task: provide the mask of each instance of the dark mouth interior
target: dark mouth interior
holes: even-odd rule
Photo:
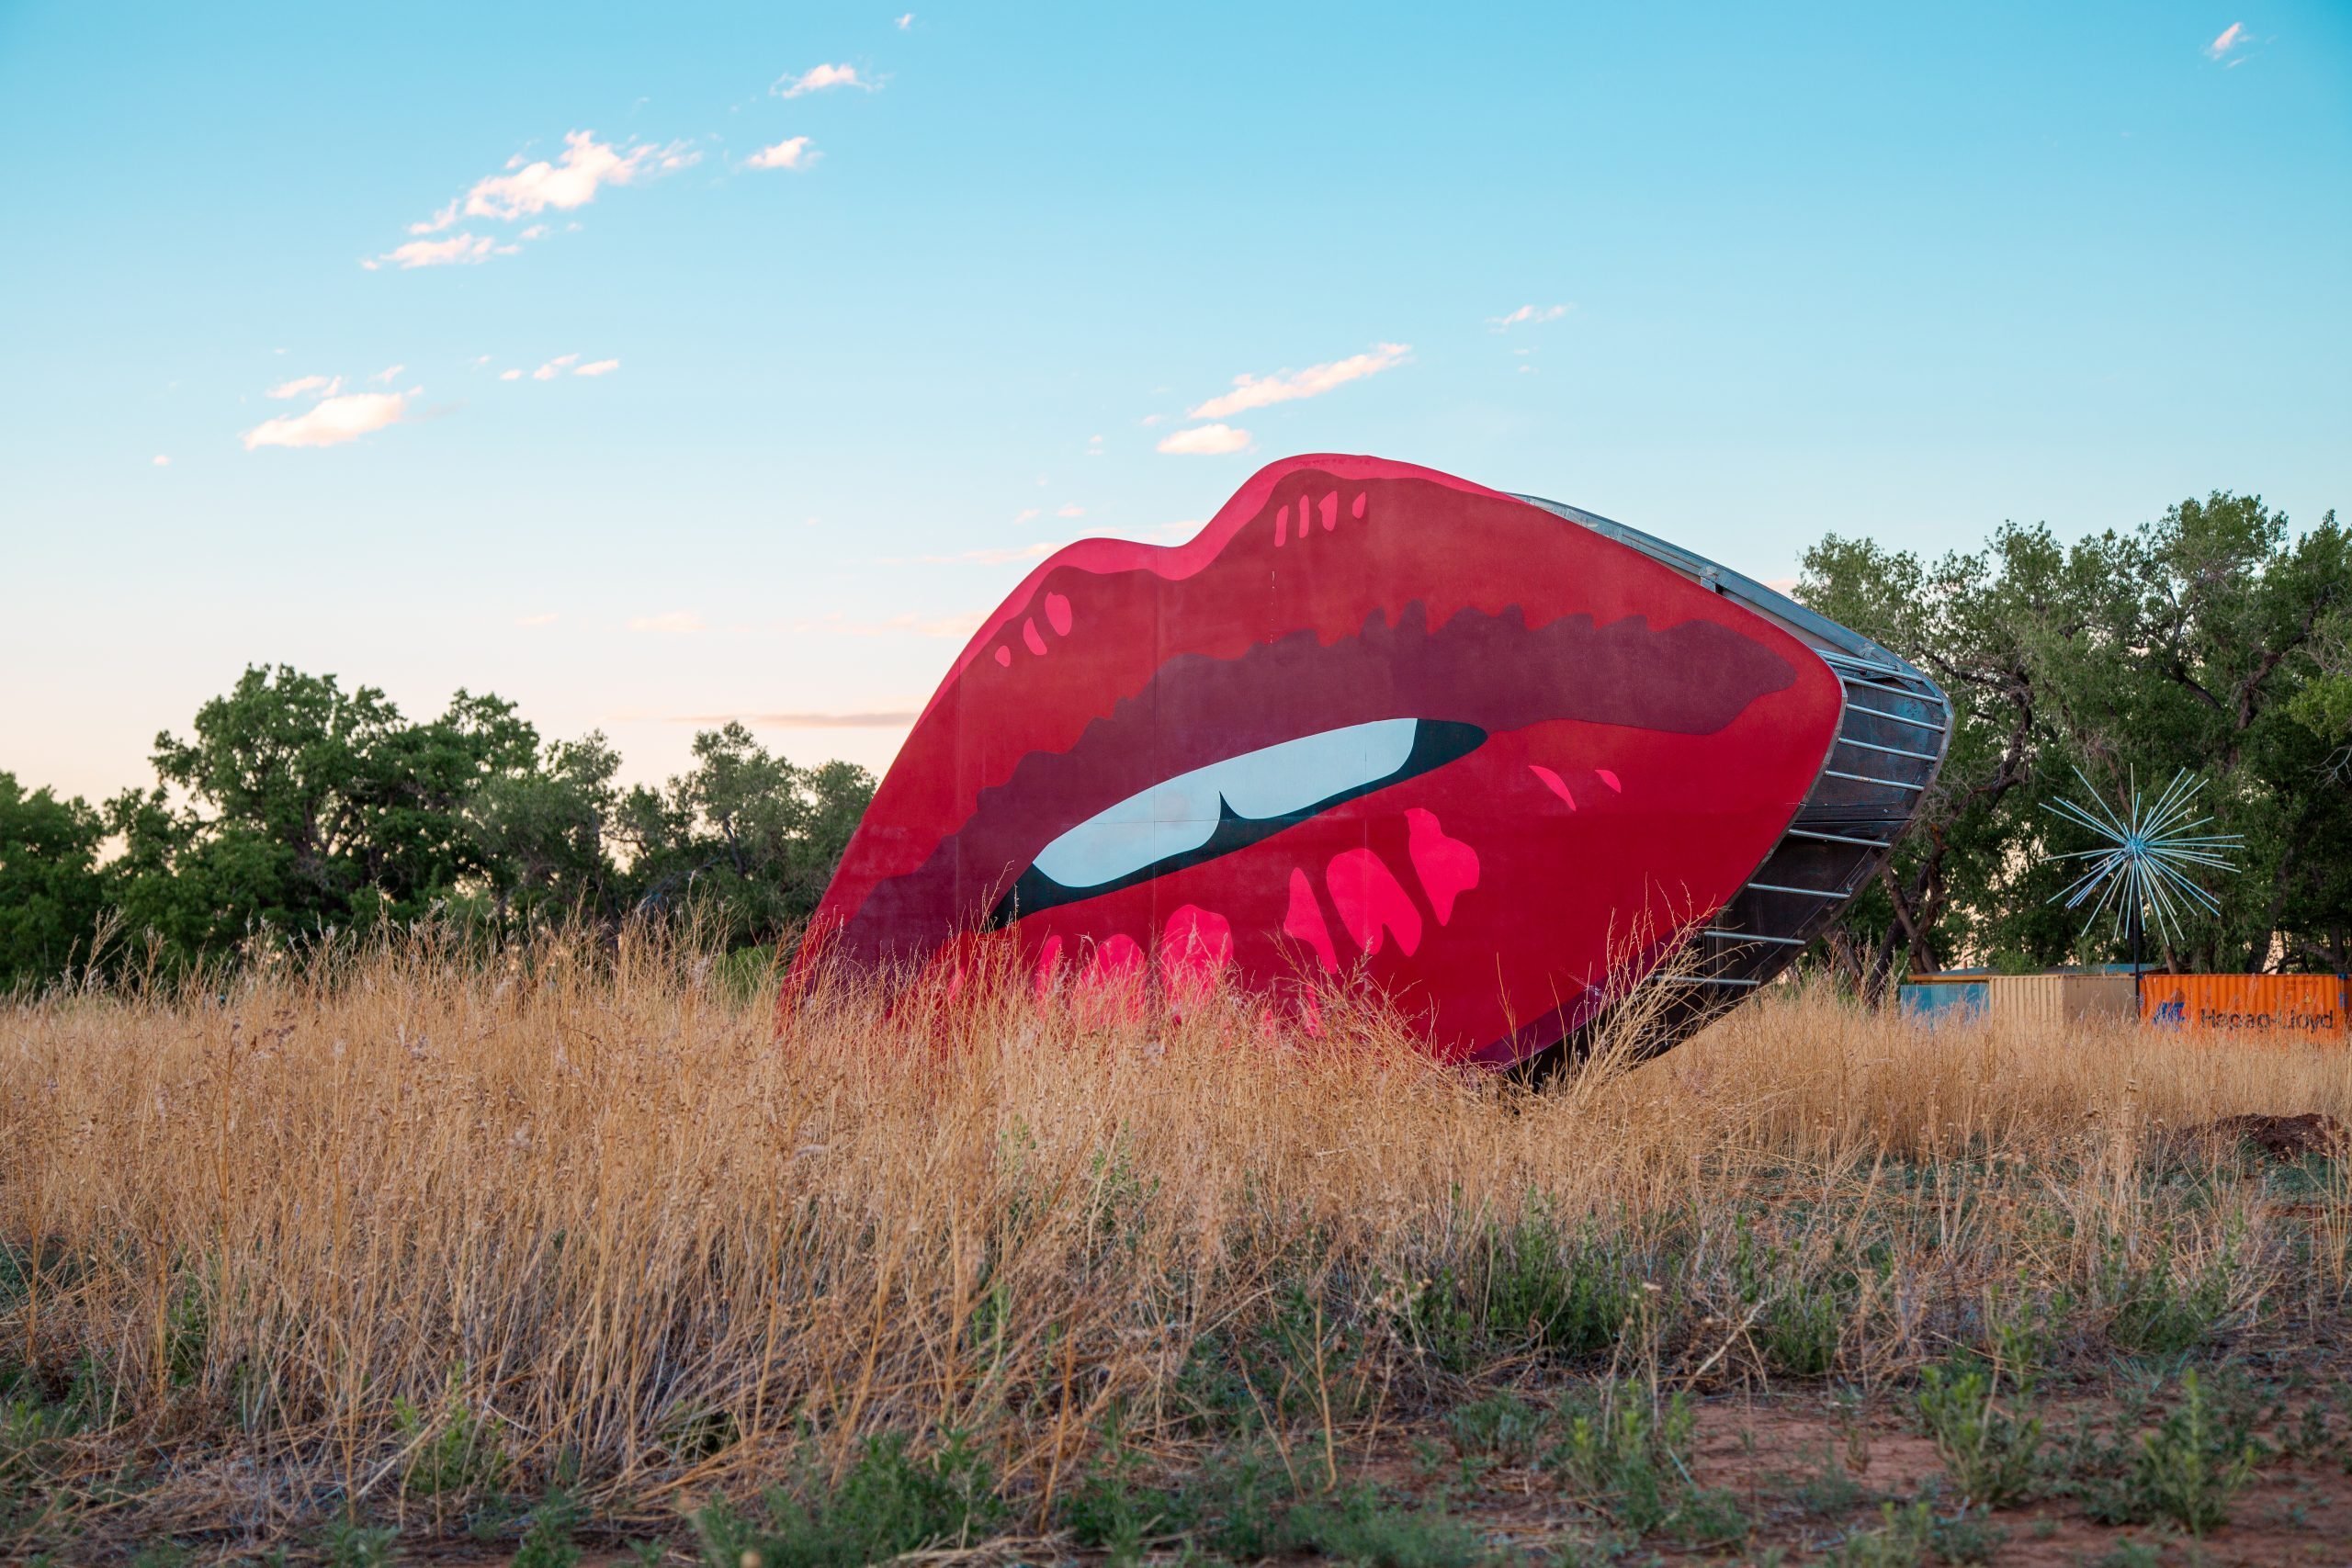
[[[1401,763],[1382,775],[1366,780],[1294,810],[1263,817],[1242,817],[1220,797],[1218,820],[1204,842],[1153,861],[1116,877],[1081,886],[1067,886],[1032,864],[1022,874],[989,914],[988,924],[993,928],[1058,906],[1097,897],[1240,851],[1339,806],[1430,772],[1469,754],[1487,739],[1487,730],[1472,724],[1422,718],[1416,726],[1410,749]]]

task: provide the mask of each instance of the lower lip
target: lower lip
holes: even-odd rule
[[[1771,747],[1771,723],[1753,707],[1724,732],[1702,737],[1559,719],[1494,736],[1470,756],[1319,814],[1243,851],[1021,919],[1017,927],[1041,987],[1105,988],[1155,971],[1172,990],[1237,973],[1295,995],[1340,975],[1363,976],[1455,1059],[1510,1060],[1582,1023],[1596,1008],[1602,968],[1645,956],[1662,932],[1636,930],[1624,912],[1660,908],[1664,926],[1713,908],[1732,895],[1784,822],[1789,806],[1760,801],[1727,806],[1711,778],[1725,745]],[[1594,954],[1593,973],[1562,973],[1565,953]]]

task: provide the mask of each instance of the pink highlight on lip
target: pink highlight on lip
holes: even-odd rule
[[[1172,988],[1198,993],[1212,988],[1233,956],[1231,923],[1223,914],[1187,903],[1170,913],[1161,937],[1160,965]]]
[[[1595,769],[1595,774],[1611,792],[1622,795],[1623,787],[1617,774],[1607,769]]]
[[[1435,812],[1414,807],[1405,811],[1408,832],[1408,854],[1441,927],[1448,923],[1457,897],[1478,885],[1481,863],[1473,846],[1447,834]]]
[[[1278,547],[1285,544],[1290,509],[1285,505],[1277,511],[1274,544]]]
[[[1063,938],[1057,933],[1049,936],[1042,945],[1035,973],[1034,981],[1035,993],[1041,998],[1048,994],[1054,983],[1063,946]]]
[[[1339,497],[1336,491],[1325,494],[1320,502],[1320,519],[1322,527],[1327,531],[1335,529]]]
[[[1009,667],[1012,662],[1012,655],[1009,648],[1000,645],[994,650],[993,656],[999,666]]]
[[[1087,991],[1100,990],[1140,977],[1147,960],[1141,946],[1132,938],[1123,933],[1116,933],[1102,940],[1095,948],[1080,986]]]
[[[1057,636],[1065,637],[1069,635],[1073,620],[1070,602],[1067,596],[1059,593],[1049,593],[1046,596],[1045,608],[1048,622]]]
[[[1023,637],[1024,644],[1032,654],[1041,656],[1047,652],[1047,649],[1037,628],[1034,618],[1025,618],[1023,624]]]
[[[1566,784],[1556,772],[1539,764],[1529,764],[1530,770],[1556,795],[1566,804],[1571,811],[1577,809],[1576,800]]]
[[[1386,863],[1370,849],[1352,849],[1334,856],[1326,869],[1326,885],[1343,924],[1357,947],[1369,956],[1378,953],[1386,935],[1394,934],[1402,952],[1409,957],[1420,944],[1423,930],[1420,915]]]
[[[1293,868],[1289,886],[1289,904],[1283,925],[1283,932],[1311,947],[1327,971],[1337,972],[1338,966],[1336,948],[1304,868]]]
[[[1369,492],[1358,492],[1352,500],[1351,513],[1353,518],[1360,520],[1365,516]]]

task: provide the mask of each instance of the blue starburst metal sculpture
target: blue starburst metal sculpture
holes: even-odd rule
[[[2236,871],[2226,852],[2242,841],[2242,835],[2198,832],[2211,821],[2211,816],[2190,817],[2191,807],[2204,782],[2180,771],[2152,805],[2143,802],[2132,775],[2125,811],[2120,815],[2109,807],[2078,767],[2075,773],[2085,788],[2089,806],[2060,799],[2045,808],[2104,840],[2096,848],[2062,853],[2052,858],[2088,862],[2086,870],[2049,902],[2064,902],[2069,909],[2089,906],[2083,934],[2111,908],[2117,937],[2129,939],[2135,985],[2141,969],[2144,920],[2152,915],[2160,933],[2180,940],[2183,918],[2196,914],[2220,915],[2221,904],[2189,874],[2193,870]]]

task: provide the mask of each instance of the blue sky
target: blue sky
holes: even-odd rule
[[[2214,487],[2259,491],[2305,523],[2352,500],[2352,14],[2339,5],[1876,7],[898,6],[0,7],[0,127],[18,152],[15,215],[0,236],[1,770],[95,796],[145,779],[148,744],[259,660],[376,683],[421,716],[461,685],[511,696],[550,736],[605,728],[642,779],[676,769],[696,724],[741,715],[790,756],[885,762],[918,707],[971,626],[1049,546],[1090,534],[1181,538],[1261,462],[1300,450],[1370,451],[1582,504],[1772,580],[1831,529],[1929,551],[1973,544],[2002,519],[2046,520],[2064,536],[2133,524]]]

